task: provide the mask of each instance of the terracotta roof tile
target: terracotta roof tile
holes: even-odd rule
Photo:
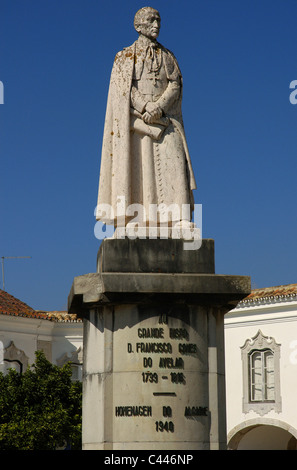
[[[35,310],[23,302],[13,296],[2,290],[0,290],[0,313],[5,315],[9,315],[27,317],[36,318],[40,318]]]
[[[37,311],[45,314],[48,320],[59,322],[80,322],[83,321],[79,318],[78,318],[76,314],[71,314],[65,311],[47,311],[49,312],[41,311]]]
[[[297,297],[297,284],[289,284],[287,285],[283,285],[271,287],[256,289],[252,290],[250,294],[240,302],[238,306],[243,303],[253,302],[262,299],[275,299],[273,300],[279,299],[279,300],[291,297]]]
[[[24,317],[31,318],[44,319],[49,321],[62,322],[75,322],[80,321],[75,314],[69,314],[66,312],[60,312],[56,311],[52,312],[48,312],[39,310],[35,310],[29,306],[25,303],[16,298],[10,294],[0,289],[0,314],[5,315]]]

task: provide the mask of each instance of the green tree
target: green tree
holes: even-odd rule
[[[71,367],[70,362],[62,367],[51,364],[45,357],[43,352],[37,350],[35,363],[21,375],[11,368],[6,376],[0,373],[0,450],[53,450],[66,445],[74,450],[81,450],[81,422],[82,400],[82,383],[71,381]]]

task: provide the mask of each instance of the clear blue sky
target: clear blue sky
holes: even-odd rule
[[[96,0],[0,0],[0,79],[4,84],[5,102],[0,108],[0,154],[1,158],[0,209],[0,256],[31,256],[31,259],[5,260],[5,286],[7,291],[36,309],[53,310],[65,309],[73,277],[96,271],[96,257],[100,242],[94,236],[94,212],[97,196],[104,117],[110,73],[115,53],[136,40],[133,22],[134,13],[147,3],[136,0],[115,0],[108,2]],[[290,103],[290,82],[297,79],[297,0],[157,0],[147,4],[160,10],[162,23],[159,41],[174,52],[181,68],[184,80],[183,114],[187,138],[198,187],[194,202],[203,204],[203,237],[215,239],[216,255],[216,273],[250,275],[253,288],[297,283],[296,153],[297,145],[297,106]]]

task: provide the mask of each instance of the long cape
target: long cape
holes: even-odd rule
[[[135,59],[137,61],[136,48],[136,41],[131,46],[122,50],[116,55],[112,69],[108,94],[102,148],[98,200],[98,208],[105,204],[105,214],[97,212],[97,219],[113,223],[113,219],[116,214],[116,208],[119,201],[119,197],[124,197],[126,206],[137,201],[131,201],[131,188],[133,183],[131,179],[130,138],[130,96]],[[190,189],[196,189],[196,185],[185,137],[181,111],[182,85],[181,87],[181,94],[173,115],[169,115],[174,125],[182,135],[187,161],[190,179]],[[169,54],[179,70],[176,59],[172,53],[160,45],[165,54]],[[168,74],[170,77],[170,70]]]

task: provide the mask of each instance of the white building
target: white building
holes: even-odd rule
[[[297,408],[296,404],[297,376],[297,283],[285,286],[281,286],[254,290],[249,296],[239,303],[237,307],[225,316],[225,346],[228,447],[232,449],[256,449],[295,450],[297,434]]]
[[[74,380],[81,380],[82,376],[82,321],[78,319],[75,315],[64,312],[50,312],[36,311],[24,303],[2,290],[0,290],[0,371],[5,372],[7,369],[12,367],[19,371],[26,369],[27,365],[35,363],[35,351],[40,350],[44,351],[46,358],[53,363],[61,366],[70,361],[72,364],[73,372],[72,376]]]
[[[255,290],[234,309],[225,316],[225,348],[228,449],[296,449],[297,435],[297,409],[296,405],[297,375],[297,283],[286,286],[282,286]],[[0,289],[0,370],[5,372],[9,367],[15,367],[19,372],[35,361],[35,350],[43,350],[48,360],[59,366],[71,360],[73,367],[73,379],[82,380],[82,322],[75,315],[64,312],[51,312],[37,311]]]

